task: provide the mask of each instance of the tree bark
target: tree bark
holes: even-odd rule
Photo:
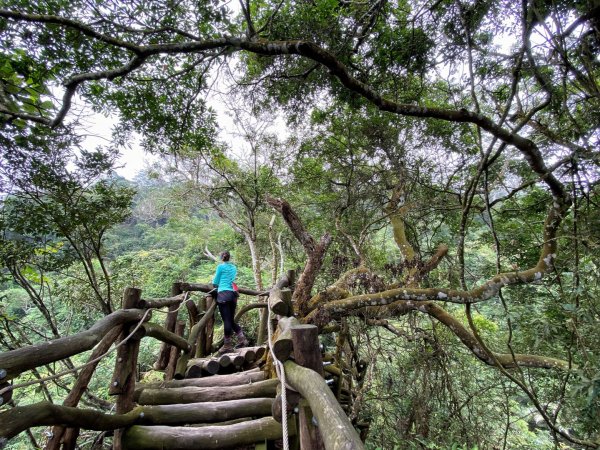
[[[132,410],[134,406],[134,392],[137,376],[137,363],[140,344],[140,340],[133,335],[117,349],[117,352],[114,372],[108,394],[117,396],[116,405],[116,410],[117,414],[123,414]],[[141,290],[134,288],[126,288],[123,296],[122,307],[127,308],[135,307],[141,298]],[[115,430],[113,438],[113,450],[122,450],[122,430]],[[120,342],[131,334],[133,327],[130,323],[123,326],[119,341]]]
[[[165,380],[169,380],[173,379],[176,364],[179,354],[181,346],[171,346],[169,359],[165,373]],[[184,351],[189,351],[189,345],[182,336],[184,332],[185,326],[185,321],[177,321],[175,329],[175,336],[180,337],[185,344]],[[182,342],[179,343],[182,344]]]
[[[161,346],[158,358],[154,366],[156,370],[163,370],[166,368],[170,354],[170,345],[164,341]],[[164,327],[167,331],[172,333],[174,332],[177,319],[177,314],[178,304],[173,304],[169,306],[169,311],[166,318]],[[181,284],[179,283],[173,283],[171,290],[171,297],[177,297],[182,293]]]
[[[310,299],[310,294],[317,276],[321,268],[325,254],[332,240],[331,236],[327,233],[317,242],[308,232],[297,215],[292,209],[287,201],[280,199],[276,199],[268,197],[267,202],[282,215],[286,223],[296,238],[303,246],[308,259],[305,267],[296,284],[292,299],[295,308],[295,312],[301,317],[305,316],[307,312],[307,306]]]

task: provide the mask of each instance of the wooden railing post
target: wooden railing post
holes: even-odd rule
[[[176,364],[179,356],[179,348],[171,345],[170,355],[166,370],[164,379],[167,381],[172,380],[174,375],[175,371]],[[183,336],[185,327],[185,321],[177,321],[175,330],[175,334],[179,336]]]
[[[195,353],[193,356],[196,358],[201,358],[207,355],[206,348],[206,330],[204,330],[199,334]],[[207,301],[206,297],[202,297],[198,302],[198,308],[200,312],[204,314],[207,310]]]
[[[77,407],[81,398],[87,388],[96,368],[100,361],[96,361],[87,366],[79,372],[79,375],[73,387],[63,402],[63,406]],[[45,450],[57,450],[62,446],[64,448],[74,448],[78,432],[74,429],[66,428],[57,424],[52,430],[52,434],[49,438],[46,444]],[[108,332],[99,344],[94,349],[88,359],[88,363],[95,360],[100,356],[106,353],[122,332],[122,326],[117,326]]]
[[[170,345],[163,342],[159,354],[158,358],[154,366],[155,370],[164,370],[167,366],[170,355]],[[167,331],[174,332],[177,319],[177,311],[179,307],[178,303],[173,305],[169,306],[169,311],[165,320],[165,325],[164,327]],[[181,283],[173,283],[171,290],[171,296],[174,297],[182,293],[181,287]]]
[[[117,395],[116,406],[116,414],[123,414],[132,410],[134,406],[134,392],[137,374],[137,362],[140,343],[139,339],[132,337],[117,349],[117,353],[115,365],[115,369],[109,391],[109,395]],[[123,296],[122,309],[128,309],[135,308],[141,297],[141,290],[134,288],[126,288]],[[122,450],[121,440],[123,430],[115,430],[113,441],[113,450]],[[120,342],[128,336],[135,327],[136,323],[124,325],[118,341]]]
[[[322,377],[324,375],[319,342],[317,325],[298,325],[291,328],[294,356],[296,363],[301,366],[311,369],[316,372]],[[313,420],[313,414],[305,400],[300,402],[299,415],[299,428],[300,450],[321,450],[325,448],[319,430],[315,426]]]
[[[196,351],[196,357],[206,356],[210,354],[212,350],[213,341],[214,333],[214,315],[210,316],[202,333],[203,337],[198,343]],[[210,295],[205,297],[206,307],[205,311],[209,311],[214,302],[216,302],[216,298]],[[200,349],[200,344],[203,343],[203,347],[204,348]],[[202,353],[200,356],[200,351]]]

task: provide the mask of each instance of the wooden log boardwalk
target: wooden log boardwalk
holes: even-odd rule
[[[45,402],[0,409],[0,449],[18,434],[34,427],[48,427],[46,450],[76,448],[79,429],[98,430],[107,443],[112,438],[112,449],[184,449],[271,448],[271,442],[286,440],[290,449],[364,449],[361,437],[345,413],[351,404],[340,404],[335,392],[346,388],[346,371],[336,368],[324,372],[317,328],[311,325],[301,325],[294,316],[286,279],[273,288],[267,302],[259,302],[262,308],[269,306],[279,325],[270,345],[240,348],[220,356],[212,355],[206,351],[212,347],[215,302],[211,295],[211,285],[174,283],[171,298],[143,300],[139,289],[126,289],[121,310],[105,317],[88,330],[72,336],[0,354],[0,406],[19,398],[19,375],[33,368],[77,354],[95,347],[86,369],[80,371],[73,390],[62,405]],[[114,372],[107,389],[115,398],[116,413],[78,407],[78,402],[87,386],[98,362],[115,340],[119,344]],[[165,372],[165,381],[138,382],[137,365],[140,340],[151,337],[163,342],[154,367]],[[285,362],[287,405],[281,404],[283,386],[270,368],[274,357]],[[164,327],[148,321],[150,308],[169,308]],[[196,305],[185,292],[201,291],[207,295]],[[190,330],[184,331],[186,321],[178,320],[179,310],[188,312]],[[334,377],[335,391],[328,385],[324,377]],[[249,295],[264,296],[266,294],[243,289]],[[281,426],[285,417],[287,426]]]

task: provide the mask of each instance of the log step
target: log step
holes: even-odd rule
[[[265,374],[261,371],[247,371],[228,375],[220,375],[204,378],[196,378],[188,379],[146,383],[137,383],[134,396],[136,400],[143,389],[159,389],[189,387],[203,387],[232,386],[245,385],[265,380]]]
[[[187,361],[187,367],[185,371],[185,378],[199,378],[203,376],[207,376],[237,371],[244,367],[246,368],[251,367],[254,362],[260,360],[266,352],[265,347],[247,347],[238,349],[233,352],[224,354],[217,357],[201,358],[194,358]]]
[[[234,386],[224,386],[202,387],[191,386],[174,388],[148,388],[135,391],[135,401],[141,405],[152,405],[185,403],[210,402],[230,400],[234,400],[246,398],[268,397],[273,399],[276,395],[276,387],[280,382],[276,379],[271,379],[250,384]]]
[[[248,398],[244,399],[215,402],[194,403],[177,405],[164,405],[144,406],[144,416],[140,424],[151,425],[155,424],[166,425],[177,425],[194,424],[212,422],[221,422],[250,416],[254,418],[262,417],[271,415],[272,409],[273,399],[269,398]]]
[[[167,448],[172,450],[203,449],[230,449],[245,445],[249,445],[266,440],[273,440],[282,438],[282,425],[270,417],[263,418],[225,426],[187,427],[147,426],[133,426],[125,431],[123,437],[123,449],[131,449],[162,450]],[[294,421],[290,421],[289,436],[296,436]]]

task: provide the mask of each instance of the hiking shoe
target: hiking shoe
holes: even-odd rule
[[[249,346],[249,342],[247,338],[245,337],[241,340],[239,340],[235,346],[235,349],[238,349],[243,348]]]
[[[234,349],[231,343],[226,343],[218,350],[218,354],[221,355],[225,354],[226,353],[230,353],[234,351]]]

